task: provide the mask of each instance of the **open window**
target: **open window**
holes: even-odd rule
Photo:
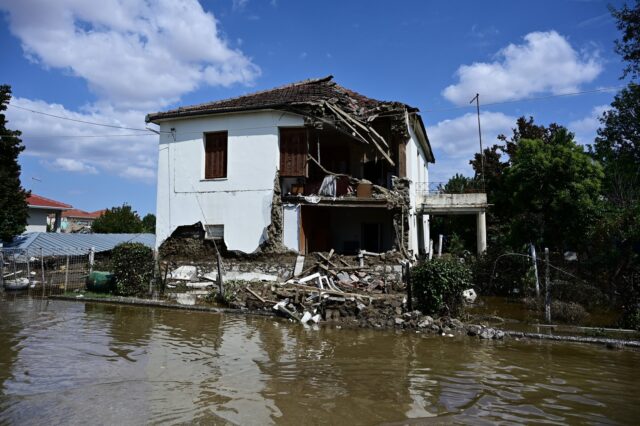
[[[204,133],[205,163],[204,179],[208,179],[227,178],[227,145],[228,135],[226,131],[222,132]]]

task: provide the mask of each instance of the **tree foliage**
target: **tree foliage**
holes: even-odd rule
[[[138,214],[126,203],[121,206],[108,209],[98,218],[93,222],[92,227],[93,232],[98,233],[139,233],[143,232],[143,224]]]
[[[24,232],[28,217],[28,208],[26,199],[29,193],[21,187],[20,176],[21,167],[18,163],[18,156],[25,149],[20,138],[21,131],[6,129],[7,120],[4,113],[11,98],[11,88],[7,85],[0,85],[0,240],[7,242],[11,241],[15,236]]]
[[[550,141],[521,139],[511,159],[511,167],[505,172],[505,187],[511,196],[511,232],[510,239],[515,247],[531,242],[558,250],[576,249],[584,244],[584,230],[591,220],[597,208],[603,174],[601,166],[592,160],[574,140],[572,135],[564,129],[556,133]]]
[[[433,314],[445,313],[454,316],[458,315],[463,307],[462,292],[471,286],[471,271],[469,267],[456,259],[446,258],[432,260],[414,267],[411,272],[411,281],[414,295],[418,304],[419,309],[426,313]]]
[[[612,7],[610,9],[612,14],[617,21],[617,27],[622,33],[622,38],[617,40],[615,44],[615,50],[627,63],[623,73],[623,77],[630,76],[634,79],[640,76],[640,1],[636,0],[635,6],[630,8],[625,4],[619,11]]]
[[[124,243],[117,246],[112,250],[111,259],[115,281],[117,294],[125,296],[141,296],[147,294],[153,276],[154,262],[152,249],[140,243]]]
[[[605,112],[600,119],[602,126],[599,130],[593,149],[593,153],[596,159],[602,163],[606,172],[606,187],[609,200],[619,206],[631,205],[634,201],[640,199],[640,86],[632,83],[616,95],[611,105],[611,109]]]
[[[149,213],[142,218],[142,222],[143,232],[147,233],[151,233],[155,234],[156,218],[157,217],[153,214]]]

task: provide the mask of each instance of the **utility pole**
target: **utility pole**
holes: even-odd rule
[[[481,130],[480,112],[479,103],[479,93],[477,93],[474,98],[470,102],[470,104],[476,101],[478,127],[479,141],[481,161],[481,167],[482,179],[483,191],[486,191],[485,186],[485,181],[484,158],[484,154],[482,141]]]

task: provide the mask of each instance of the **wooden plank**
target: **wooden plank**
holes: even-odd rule
[[[329,260],[330,259],[326,257],[321,253],[317,252],[316,255],[333,267],[335,268],[339,267],[337,265]]]
[[[318,263],[318,266],[322,269],[326,271],[328,273],[334,276],[337,276],[337,273],[334,271],[330,269],[326,266],[320,263]]]
[[[247,291],[259,300],[260,302],[265,303],[266,303],[266,300],[252,290],[247,286],[245,289]]]

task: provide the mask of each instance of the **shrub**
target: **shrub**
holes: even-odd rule
[[[116,286],[116,294],[127,296],[136,295],[143,295],[148,292],[149,284],[153,276],[154,264],[153,252],[152,249],[140,243],[124,243],[117,246],[113,249],[111,263],[112,263]]]
[[[419,309],[426,313],[447,313],[454,316],[460,313],[463,305],[462,292],[471,286],[471,272],[468,266],[455,259],[442,258],[444,259],[435,259],[415,266],[411,272],[411,281],[415,298]]]
[[[566,302],[554,300],[551,304],[551,313],[552,321],[554,321],[577,325],[578,324],[583,324],[588,319],[589,315],[583,306],[574,302]]]

